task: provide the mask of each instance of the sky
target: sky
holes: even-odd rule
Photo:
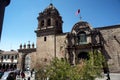
[[[97,27],[101,27],[115,25],[120,25],[120,0],[11,0],[11,1],[10,5],[6,7],[4,19],[2,34],[0,45],[0,49],[3,50],[8,51],[12,49],[16,50],[19,49],[19,45],[22,44],[28,44],[29,40],[31,44],[34,43],[36,44],[36,33],[34,32],[37,28],[38,27],[38,23],[37,18],[40,12],[44,11],[45,8],[49,6],[50,3],[54,3],[52,4],[57,8],[59,12],[62,17],[63,22],[64,20],[63,27],[63,32],[70,32],[75,23],[79,22],[80,20],[80,16],[76,16],[75,13],[79,8],[80,10],[80,15],[82,16],[82,20],[85,21],[87,21],[93,28]]]

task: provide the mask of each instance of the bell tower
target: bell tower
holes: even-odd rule
[[[48,35],[58,34],[62,33],[62,22],[63,24],[62,18],[59,13],[57,9],[54,7],[52,3],[44,10],[44,11],[39,13],[39,15],[37,19],[38,19],[38,27],[36,31],[35,31],[37,35],[37,37]]]
[[[56,48],[57,36],[61,34],[63,34],[62,27],[62,22],[63,24],[62,18],[59,13],[57,9],[52,5],[54,4],[50,4],[47,8],[45,8],[43,12],[40,12],[38,18],[37,16],[38,22],[38,26],[36,31],[34,32],[36,32],[37,40],[37,49],[36,47],[37,53],[36,52],[37,56],[37,62],[36,64],[40,66],[42,64],[49,63],[50,60],[54,57],[56,57]]]

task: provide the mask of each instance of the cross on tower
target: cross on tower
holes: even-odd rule
[[[80,14],[80,21],[82,21],[82,16]]]

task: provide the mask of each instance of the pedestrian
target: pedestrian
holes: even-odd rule
[[[33,68],[31,71],[31,77],[32,77],[34,70]]]
[[[28,80],[30,80],[30,77],[28,77]]]
[[[25,76],[24,72],[22,70],[21,75],[23,80],[24,80]]]

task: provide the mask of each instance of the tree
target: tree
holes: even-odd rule
[[[80,69],[79,71],[79,67],[78,65],[77,68],[78,69],[80,74],[81,75],[80,80],[93,80],[97,77],[102,77],[101,73],[103,72],[102,68],[103,70],[103,65],[102,65],[105,61],[104,57],[101,52],[95,51],[93,52],[89,52],[89,55],[90,59],[88,60],[83,61],[84,65],[81,71]]]
[[[46,73],[46,69],[47,65],[43,63],[40,64],[42,65],[37,65],[37,67],[40,67],[36,69],[36,71],[35,80],[46,80],[47,76]]]
[[[100,52],[96,51],[92,52],[89,52],[89,58],[90,56],[89,60],[82,59],[80,60],[80,64],[74,65],[76,66],[71,66],[67,60],[63,59],[54,58],[51,62],[50,65],[46,65],[48,66],[43,69],[47,70],[43,73],[47,76],[45,77],[49,77],[49,80],[93,80],[97,77],[101,77],[102,69],[103,68],[102,63],[104,62],[104,58]],[[40,80],[45,80],[43,79],[42,79]]]

